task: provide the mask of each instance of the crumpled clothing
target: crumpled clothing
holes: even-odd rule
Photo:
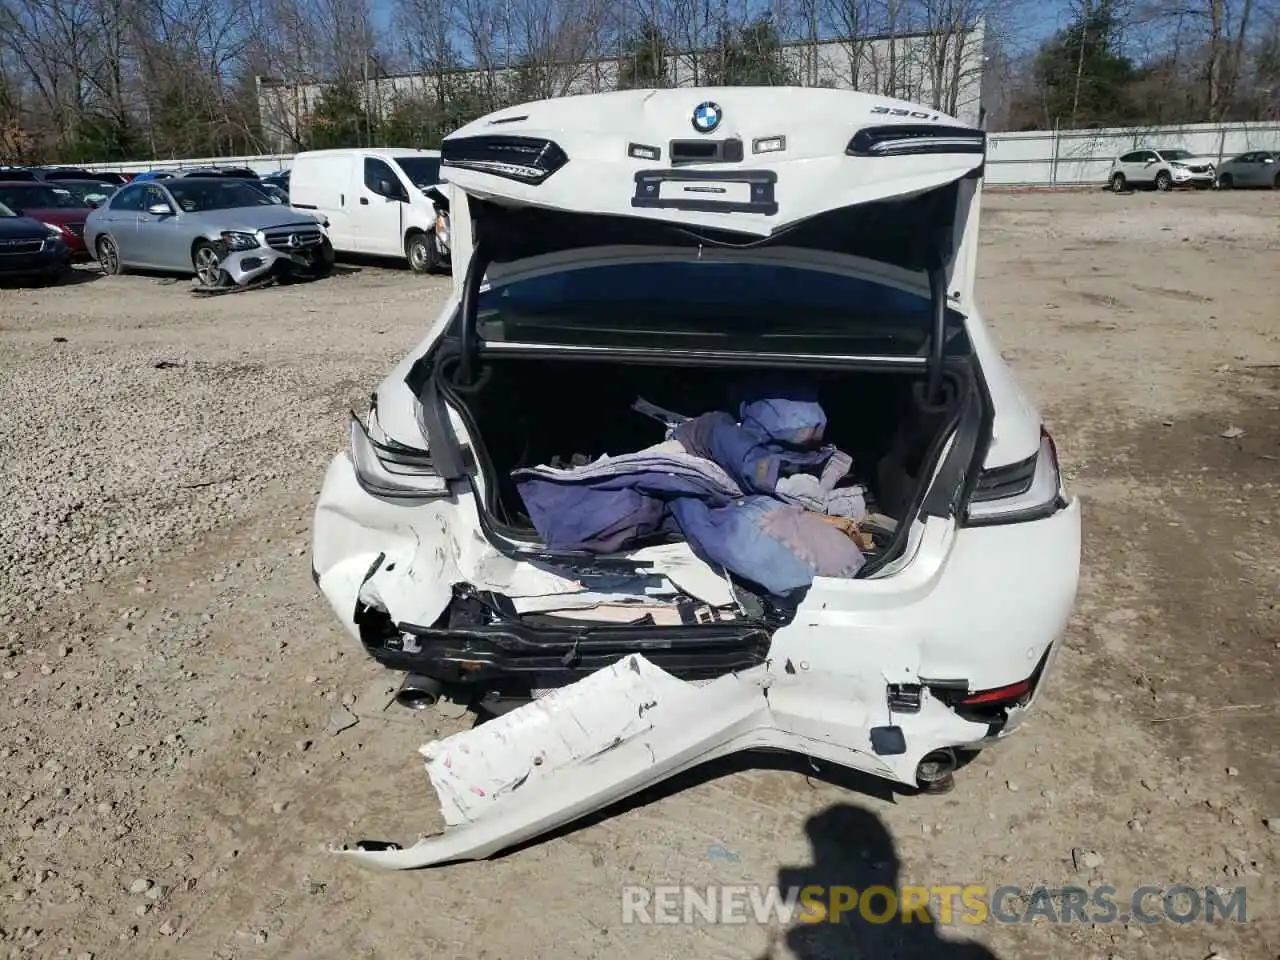
[[[711,460],[723,467],[745,492],[773,495],[781,478],[795,473],[821,469],[836,451],[830,446],[813,449],[802,449],[777,441],[758,427],[737,423],[729,413],[718,411],[699,416],[676,427],[672,434],[691,454]],[[792,429],[792,434],[803,431]]]
[[[797,506],[782,504],[770,497],[751,496],[716,509],[693,497],[672,501],[671,508],[693,551],[711,565],[722,567],[782,598],[808,587],[815,576],[845,578],[854,576],[866,560],[855,542],[841,530]]]
[[[666,503],[680,497],[696,497],[720,506],[743,495],[730,476],[713,462],[686,454],[650,450],[614,457],[603,456],[587,466],[566,470],[543,466],[514,470],[512,475],[532,523],[550,549],[599,553],[617,552],[639,540],[679,532]]]
[[[797,474],[779,480],[775,493],[780,500],[814,512],[860,520],[866,516],[865,488],[858,485],[830,490],[823,487],[820,478],[807,474]]]
[[[724,411],[675,422],[680,416],[642,402],[643,411],[671,427],[667,442],[639,453],[602,458],[586,466],[564,472],[544,466],[519,470],[512,474],[531,521],[550,549],[601,553],[621,551],[652,535],[679,533],[703,562],[751,583],[781,599],[809,586],[814,576],[851,577],[865,562],[856,542],[818,513],[838,513],[852,519],[866,514],[863,487],[835,487],[850,472],[850,458],[830,445],[821,445],[827,420],[812,388],[791,383],[763,393],[759,387],[741,394],[737,419]]]
[[[816,513],[811,516],[816,516],[825,523],[839,530],[859,545],[860,549],[865,551],[873,549],[875,545],[874,537],[869,533],[861,529],[859,525],[855,520],[849,518]]]
[[[821,441],[827,423],[824,411],[802,388],[792,387],[790,393],[801,398],[797,400],[771,398],[740,403],[740,424],[729,414],[718,410],[675,425],[671,435],[692,454],[722,464],[745,492],[769,495],[812,511],[861,519],[866,514],[865,487],[836,488],[852,469],[851,457],[831,445],[813,446]]]

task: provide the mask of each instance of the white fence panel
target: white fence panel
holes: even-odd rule
[[[177,172],[204,167],[249,167],[261,176],[291,168],[293,154],[266,154],[251,156],[158,160],[144,160],[121,162],[77,164],[77,168],[92,171],[124,172],[161,171]]]
[[[1100,185],[1106,182],[1112,160],[1118,155],[1143,146],[1183,148],[1198,156],[1211,157],[1216,163],[1249,150],[1263,149],[1280,150],[1280,123],[1237,123],[1077,130],[994,133],[989,138],[985,180],[989,186],[1073,186]]]

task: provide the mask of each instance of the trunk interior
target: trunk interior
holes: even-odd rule
[[[472,388],[460,388],[451,381],[457,366],[442,358],[437,381],[450,404],[462,408],[488,485],[487,508],[494,525],[513,537],[537,541],[510,471],[543,464],[566,467],[598,458],[636,452],[665,440],[665,425],[631,408],[637,397],[686,417],[726,409],[733,385],[762,374],[760,370],[743,367],[650,365],[606,360],[551,359],[540,357],[486,357]],[[869,489],[868,509],[899,521],[908,513],[945,429],[970,391],[969,369],[964,359],[949,360],[939,404],[925,403],[925,373],[898,369],[875,371],[808,370],[795,374],[817,384],[827,423],[824,440],[850,455],[854,465],[845,483],[858,482]]]

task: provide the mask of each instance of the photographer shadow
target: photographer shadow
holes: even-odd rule
[[[832,888],[854,888],[860,900],[835,920],[796,923],[783,937],[789,950],[801,960],[1000,960],[995,954],[977,942],[942,940],[929,907],[904,917],[901,905],[889,915],[888,902],[882,895],[873,896],[865,916],[861,907],[860,894],[872,887],[887,888],[897,898],[902,896],[899,863],[891,834],[873,812],[847,804],[837,804],[810,818],[805,825],[815,862],[805,866],[780,868],[777,883],[782,891],[820,886],[823,902],[830,906]],[[777,960],[775,945],[756,960]],[[963,915],[964,907],[957,902],[952,905],[957,915]]]

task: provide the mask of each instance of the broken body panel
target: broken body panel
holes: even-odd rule
[[[917,787],[922,763],[942,751],[994,742],[1013,731],[1039,692],[1075,598],[1080,554],[1080,505],[1066,496],[1038,416],[1005,368],[972,300],[982,157],[971,134],[928,111],[876,97],[819,91],[772,91],[767,102],[743,89],[702,92],[729,116],[751,117],[751,125],[717,132],[753,149],[769,137],[783,141],[786,155],[655,169],[652,153],[627,159],[627,197],[618,196],[620,155],[651,142],[674,161],[678,137],[671,104],[689,105],[689,91],[630,92],[525,105],[473,123],[448,138],[443,151],[452,191],[455,294],[421,344],[380,386],[366,424],[353,419],[348,453],[330,464],[317,508],[313,556],[317,584],[348,631],[388,667],[415,671],[423,662],[450,681],[481,684],[525,676],[536,699],[475,728],[423,747],[427,772],[441,800],[447,832],[407,848],[344,851],[364,862],[397,869],[490,856],[718,756],[758,747],[793,751]],[[467,609],[584,593],[596,578],[632,577],[722,608],[739,600],[730,582],[681,543],[661,544],[611,557],[564,556],[493,522],[482,444],[463,404],[420,374],[449,332],[459,330],[463,359],[479,364],[489,349],[537,354],[532,345],[478,343],[474,335],[475,300],[483,290],[593,263],[639,263],[692,256],[744,264],[784,263],[856,277],[916,295],[936,307],[929,356],[784,357],[785,362],[870,368],[896,364],[934,380],[949,370],[976,370],[971,402],[958,405],[931,452],[916,500],[901,522],[893,557],[865,578],[816,578],[800,604],[780,621],[753,615],[722,623],[648,627],[528,627],[519,616],[470,618]],[[554,142],[568,160],[535,185],[492,173],[467,143],[491,136],[495,123],[504,136]],[[863,133],[896,124],[918,139],[954,137],[956,152],[879,157]],[[664,190],[667,182],[730,191],[735,183],[772,185],[761,204],[749,185],[738,210]],[[638,362],[732,362],[734,353],[657,348]],[[1035,502],[1020,514],[990,508],[1011,474]],[[962,326],[968,359],[943,357],[942,333],[953,314]],[[866,114],[838,131],[824,118],[836,107]],[[642,203],[648,184],[672,202]],[[671,228],[703,231],[683,245]],[[618,131],[601,136],[587,115]],[[896,235],[875,231],[898,222]]]

